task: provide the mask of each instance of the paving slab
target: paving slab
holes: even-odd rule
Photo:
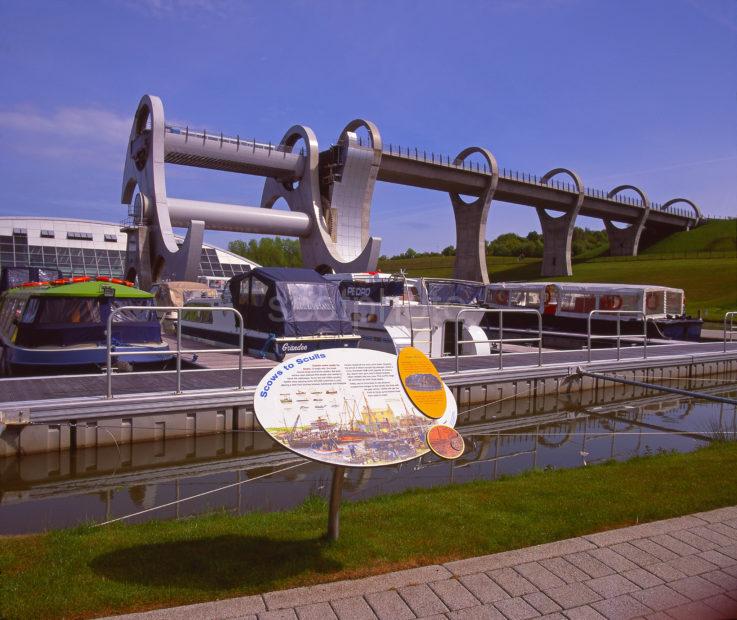
[[[677,620],[691,620],[695,619],[702,620],[716,620],[721,617],[720,613],[711,607],[700,601],[696,601],[684,605],[667,610],[668,615]]]
[[[604,598],[614,598],[640,589],[640,587],[622,575],[616,574],[587,581],[585,584],[594,591]]]
[[[373,611],[366,601],[361,597],[352,597],[349,598],[332,601],[331,605],[339,620],[378,620]]]
[[[602,597],[582,583],[576,583],[572,584],[568,584],[547,590],[544,592],[565,610],[583,606],[601,599]]]
[[[286,609],[274,610],[262,612],[258,614],[258,620],[298,620],[295,610],[290,608],[291,609]]]
[[[421,584],[414,586],[407,586],[398,590],[399,594],[405,602],[418,617],[422,617],[445,613],[448,609],[445,605],[430,587],[426,584]]]
[[[646,589],[663,583],[663,580],[656,576],[652,573],[645,569],[639,568],[628,571],[625,571],[622,575],[634,584],[638,586],[642,589]]]
[[[696,554],[701,550],[688,544],[674,537],[670,534],[663,534],[651,537],[650,539],[661,546],[672,551],[680,556]]]
[[[684,573],[688,576],[696,575],[713,570],[717,568],[714,564],[696,556],[686,556],[664,563]]]
[[[526,620],[539,617],[540,613],[520,596],[499,601],[493,605],[509,620]]]
[[[641,567],[644,567],[650,564],[658,563],[660,560],[656,557],[645,551],[635,546],[628,542],[625,542],[610,546],[610,548],[617,553]]]
[[[508,620],[505,616],[491,604],[485,605],[453,611],[446,614],[442,619],[455,620]]]
[[[696,556],[707,561],[720,568],[724,568],[737,565],[737,559],[724,554],[716,549],[698,553]]]
[[[450,562],[443,564],[453,575],[462,575],[489,571],[516,565],[597,548],[594,544],[582,538],[573,538],[511,551]]]
[[[717,585],[726,591],[733,590],[737,590],[737,576],[733,576],[726,572],[721,570],[716,570],[701,574],[701,577]]]
[[[563,556],[567,561],[582,571],[588,574],[591,578],[595,578],[614,574],[616,571],[596,558],[588,552],[581,552]]]
[[[331,601],[342,598],[352,598],[366,594],[416,584],[429,582],[450,577],[450,573],[443,566],[434,565],[424,567],[404,570],[355,580],[347,580],[268,593],[263,595],[264,600],[268,609],[276,609],[299,606],[311,603]]]
[[[711,523],[721,522],[733,519],[737,519],[737,507],[725,507],[705,512],[695,513],[691,516]]]
[[[547,614],[556,612],[562,609],[558,604],[541,591],[536,593],[529,594],[522,597],[525,601],[531,605],[541,614]]]
[[[472,575],[467,575],[459,578],[462,584],[480,601],[485,604],[490,603],[507,598],[511,598],[509,594],[485,573],[479,573]]]
[[[337,617],[329,603],[316,603],[310,605],[302,606],[295,609],[297,616],[300,620],[337,620]]]
[[[692,600],[700,600],[704,598],[721,594],[723,590],[717,585],[699,576],[691,576],[683,579],[671,582],[668,585],[674,590]]]
[[[567,583],[555,575],[550,571],[540,564],[536,562],[523,564],[515,567],[515,570],[539,589],[541,590],[559,587]]]
[[[364,595],[366,601],[380,620],[414,620],[415,615],[405,602],[395,590],[381,591]]]
[[[486,574],[501,587],[512,597],[517,597],[538,591],[534,585],[511,568],[504,568]]]
[[[609,620],[628,620],[640,616],[644,616],[652,611],[651,609],[629,595],[623,595],[593,603],[590,606]]]
[[[631,593],[631,596],[655,611],[659,611],[685,604],[691,601],[689,599],[670,588],[666,585],[661,585],[651,588]]]
[[[662,561],[666,561],[680,557],[683,554],[678,554],[662,546],[650,539],[640,539],[631,541],[632,545],[646,552]]]
[[[437,581],[430,584],[431,588],[435,593],[450,610],[456,610],[478,606],[480,602],[461,582],[456,579],[446,579],[448,580]]]
[[[716,610],[722,613],[724,618],[732,618],[737,617],[737,601],[729,597],[721,594],[704,599],[702,602]]]
[[[621,572],[638,568],[638,565],[616,552],[609,548],[601,548],[589,552],[593,557],[608,566],[616,572]]]
[[[583,581],[590,579],[589,575],[562,557],[548,559],[539,561],[541,565],[566,583],[571,583]]]
[[[587,605],[574,608],[565,611],[565,616],[570,620],[607,620],[606,618],[593,608]]]
[[[693,516],[683,516],[659,521],[616,529],[584,536],[583,538],[599,546],[610,546],[619,543],[652,536],[704,525],[704,520]]]

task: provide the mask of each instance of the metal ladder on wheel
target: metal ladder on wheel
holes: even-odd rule
[[[415,306],[415,312],[422,307],[425,311],[424,315],[421,313],[413,316],[412,305],[408,303],[407,305],[410,324],[410,328],[411,346],[419,348],[423,350],[422,344],[427,344],[426,352],[428,357],[432,357],[432,339],[433,333],[432,308],[431,304]],[[414,326],[416,322],[425,326],[419,327]]]

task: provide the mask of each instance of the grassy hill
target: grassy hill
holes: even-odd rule
[[[688,231],[678,232],[661,241],[654,244],[647,248],[642,250],[641,254],[646,255],[675,253],[688,252],[724,252],[737,251],[737,219],[733,220],[714,220]]]

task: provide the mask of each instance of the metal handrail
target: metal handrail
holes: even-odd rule
[[[725,312],[724,320],[723,341],[724,351],[726,354],[727,348],[727,333],[729,333],[729,343],[733,342],[733,336],[737,331],[735,328],[734,320],[737,315],[737,311],[731,311],[726,313]],[[729,330],[726,329],[729,320]]]
[[[459,345],[464,344],[473,344],[486,342],[499,344],[499,369],[503,370],[503,344],[514,342],[538,342],[538,366],[542,366],[542,314],[536,309],[511,308],[507,309],[471,308],[463,308],[457,313],[455,321],[455,335],[454,333],[455,345],[456,373],[459,373]],[[471,340],[458,340],[460,317],[463,313],[471,313],[473,312],[487,314],[495,313],[499,315],[499,339]],[[536,314],[538,318],[538,337],[504,339],[503,334],[503,317],[504,313],[517,314]]]
[[[182,349],[181,336],[181,314],[183,310],[190,311],[207,311],[212,313],[216,311],[231,312],[235,314],[239,327],[239,348],[216,349],[217,352],[227,353],[238,352],[238,390],[243,390],[243,362],[244,328],[243,318],[240,312],[232,307],[194,306],[181,307],[177,306],[122,306],[112,310],[107,319],[106,340],[106,375],[107,389],[106,398],[113,399],[112,388],[112,357],[158,355],[162,355],[162,351],[113,351],[112,346],[112,325],[114,316],[120,312],[132,310],[139,312],[176,311],[177,317],[176,380],[176,394],[181,394],[181,358],[182,354],[210,352],[214,349]]]
[[[591,345],[592,339],[615,339],[617,342],[617,360],[621,360],[621,315],[635,315],[643,317],[643,335],[631,334],[625,335],[629,338],[643,338],[644,359],[647,359],[647,322],[648,318],[644,311],[636,310],[593,310],[589,312],[587,323],[587,338],[588,362],[592,362],[591,352],[592,348]],[[591,327],[592,316],[596,314],[609,314],[617,316],[617,331],[616,335],[600,335],[592,334]]]

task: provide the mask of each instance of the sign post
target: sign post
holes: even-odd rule
[[[340,528],[340,512],[343,484],[345,476],[345,467],[341,466],[337,466],[333,468],[330,494],[328,520],[327,540],[331,541],[335,541],[339,538]]]

